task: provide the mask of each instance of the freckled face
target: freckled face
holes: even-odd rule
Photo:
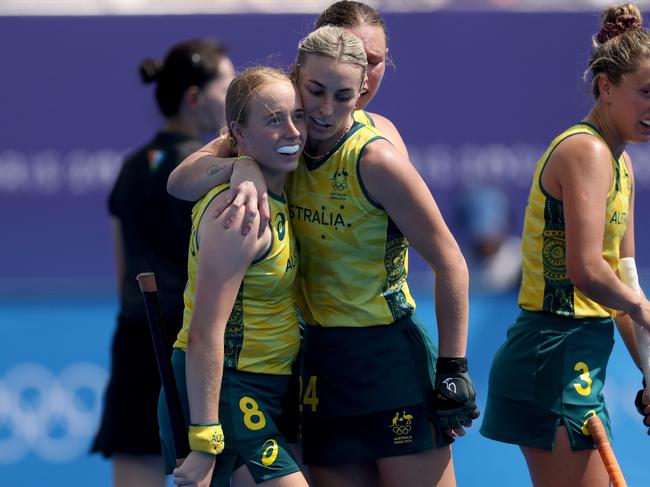
[[[241,153],[251,156],[259,163],[263,171],[274,174],[287,173],[296,169],[306,139],[307,131],[302,103],[293,82],[281,80],[274,80],[257,90],[248,103],[247,125],[232,127]]]

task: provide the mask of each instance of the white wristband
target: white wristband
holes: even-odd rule
[[[648,384],[650,384],[650,333],[645,329],[635,323],[633,327],[637,348],[641,362],[641,368]],[[635,261],[634,257],[626,257],[619,260],[619,274],[622,281],[637,293],[641,292]]]
[[[636,292],[640,294],[640,287],[637,270],[634,257],[624,257],[619,260],[619,264],[618,268],[620,277],[622,282],[626,284]]]

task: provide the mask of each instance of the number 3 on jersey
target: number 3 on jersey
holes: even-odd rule
[[[311,376],[309,377],[306,389],[303,396],[302,392],[304,387],[303,380],[302,376],[299,376],[299,386],[301,399],[300,404],[300,411],[304,410],[302,405],[311,407],[311,412],[316,412],[319,401],[317,394],[317,376]]]

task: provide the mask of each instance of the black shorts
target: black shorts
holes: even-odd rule
[[[354,328],[308,326],[305,334],[301,375],[302,441],[304,460],[307,465],[329,465],[411,454],[448,445],[452,440],[440,434],[433,435],[435,425],[432,420],[435,365],[437,351],[428,334],[415,316],[407,316],[390,325]]]
[[[160,380],[148,324],[130,325],[119,324],[113,339],[111,358],[111,373],[105,394],[103,414],[99,429],[92,445],[91,452],[100,453],[107,458],[116,454],[135,455],[161,455],[161,450],[157,418],[157,406],[160,389]]]

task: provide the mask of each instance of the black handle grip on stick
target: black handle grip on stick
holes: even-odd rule
[[[176,455],[176,459],[184,459],[190,452],[187,433],[176,383],[171,365],[171,361],[166,349],[163,328],[163,322],[154,273],[141,273],[136,277],[143,295],[148,320],[161,382],[165,396]]]

